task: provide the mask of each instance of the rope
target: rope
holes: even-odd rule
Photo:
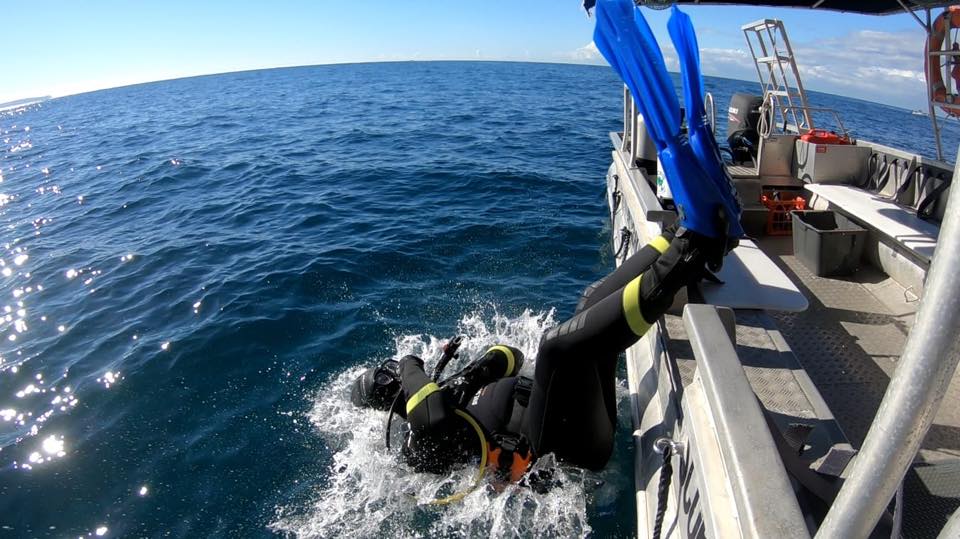
[[[616,214],[619,210],[622,199],[622,193],[618,190],[613,192],[612,197],[611,222],[612,224]]]
[[[631,235],[631,231],[626,227],[621,228],[621,242],[614,255],[615,259],[619,259],[621,256],[621,254],[626,255],[627,249]]]
[[[611,211],[610,215],[611,221],[611,226],[613,226],[615,222],[615,216],[619,210],[622,198],[622,194],[619,188],[619,175],[615,174],[613,176],[614,181],[611,205]]]
[[[663,522],[667,507],[667,497],[672,476],[673,471],[672,464],[673,446],[671,442],[666,440],[661,444],[659,439],[655,445],[662,450],[663,463],[661,468],[657,492],[657,507],[652,538],[655,539],[660,539]]]

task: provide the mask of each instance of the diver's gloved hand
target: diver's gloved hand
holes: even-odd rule
[[[703,250],[706,258],[705,262],[708,269],[713,272],[719,271],[723,262],[723,258],[739,245],[739,238],[729,236],[722,239],[718,239],[708,238],[701,236],[701,240],[697,240],[698,244],[698,248]]]

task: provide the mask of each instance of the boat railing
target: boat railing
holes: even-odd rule
[[[850,133],[844,125],[838,111],[831,108],[784,104],[771,93],[766,93],[760,113],[759,135],[764,138],[768,138],[773,134],[800,134],[795,123],[791,123],[789,119],[799,116],[822,119],[827,116],[831,120],[826,125],[831,125],[838,134],[844,137],[849,137]],[[822,121],[817,123],[821,125],[825,125]]]
[[[709,92],[706,92],[705,97],[705,108],[707,119],[711,127],[711,131],[715,137],[716,135],[716,108],[713,94]]]
[[[758,401],[752,389],[735,346],[736,321],[733,310],[714,306],[689,304],[684,307],[683,322],[697,365],[694,382],[685,389],[684,407],[691,450],[683,452],[687,462],[681,461],[681,468],[699,469],[708,475],[700,485],[701,493],[714,507],[704,513],[708,536],[756,538],[773,537],[809,537],[806,524],[790,481]],[[729,500],[729,505],[722,504],[721,500]],[[736,516],[730,520],[731,510]]]
[[[626,152],[630,157],[631,166],[637,166],[638,161],[656,161],[656,150],[650,138],[646,136],[644,124],[629,89],[624,84],[623,95],[623,133],[621,151]],[[708,91],[705,96],[705,108],[706,118],[711,128],[711,132],[716,136],[716,108],[714,96]]]
[[[624,120],[622,143],[619,149],[629,157],[628,167],[633,168],[643,167],[651,174],[655,172],[657,156],[657,151],[652,138],[647,133],[643,118],[638,109],[629,90],[625,84],[623,88]]]

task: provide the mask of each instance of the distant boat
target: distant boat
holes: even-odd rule
[[[920,110],[915,110],[911,111],[912,116],[913,115],[922,116],[928,116],[928,113]]]

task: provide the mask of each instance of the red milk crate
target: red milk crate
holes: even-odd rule
[[[792,235],[792,219],[791,212],[795,210],[806,210],[806,200],[796,192],[786,191],[764,191],[760,201],[768,208],[766,235]]]

